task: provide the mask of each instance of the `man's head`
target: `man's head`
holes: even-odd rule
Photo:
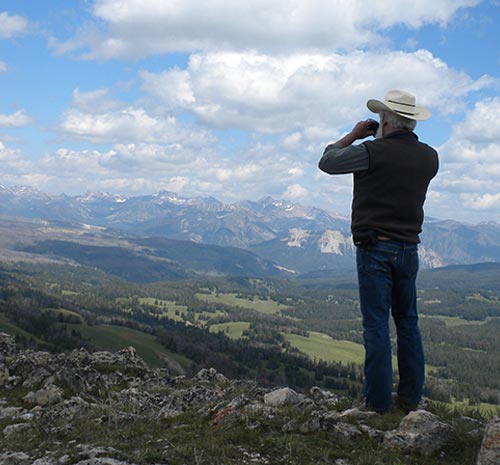
[[[400,129],[412,131],[415,129],[417,121],[421,120],[425,120],[430,117],[430,113],[427,109],[417,106],[415,96],[407,92],[398,90],[391,90],[386,94],[384,102],[372,99],[367,102],[367,106],[370,111],[379,114],[381,124],[377,132],[376,137],[383,137],[387,131]]]
[[[402,130],[413,131],[417,125],[417,121],[402,117],[392,112],[384,111],[379,112],[380,124],[375,135],[376,138],[380,138],[389,133],[395,130]]]

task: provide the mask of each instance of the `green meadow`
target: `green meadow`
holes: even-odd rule
[[[215,324],[210,326],[210,332],[215,333],[219,332],[223,332],[226,336],[232,339],[239,339],[243,337],[243,332],[249,329],[251,323],[247,322],[227,322],[229,323]]]
[[[293,334],[285,334],[286,340],[294,347],[308,355],[313,359],[331,362],[341,362],[345,364],[350,363],[362,364],[364,361],[364,349],[363,345],[348,341],[340,340],[336,340],[325,334],[317,332],[309,332],[309,337]]]
[[[85,338],[98,347],[112,351],[116,351],[132,345],[141,357],[152,367],[162,367],[166,366],[165,359],[173,360],[183,367],[189,366],[190,362],[187,358],[170,352],[157,342],[154,336],[143,332],[122,326],[106,325],[98,325],[92,326],[75,324],[67,325],[69,330],[76,330]]]
[[[256,298],[252,300],[238,297],[238,294],[234,293],[206,294],[199,293],[195,295],[198,299],[213,303],[218,303],[230,306],[235,306],[254,310],[261,313],[268,314],[275,314],[281,311],[289,308],[289,307],[281,304],[270,299],[266,300]]]

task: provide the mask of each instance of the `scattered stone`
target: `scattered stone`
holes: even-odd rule
[[[227,379],[223,374],[219,373],[213,368],[208,368],[210,369],[202,368],[197,374],[195,378],[202,381],[211,381],[222,382],[227,381]]]
[[[0,407],[0,419],[16,419],[20,417],[25,411],[20,407],[15,407],[11,406],[13,407]]]
[[[452,431],[452,427],[442,421],[435,415],[429,412],[422,410],[418,410],[409,413],[401,422],[397,430],[386,432],[384,436],[384,445],[389,448],[396,449],[408,454],[413,453],[417,453],[426,456],[432,455],[442,448],[449,438]]]
[[[127,462],[123,461],[112,458],[93,458],[91,459],[83,460],[75,464],[76,465],[134,465]]]
[[[238,426],[249,430],[268,427],[267,422],[286,433],[307,434],[328,433],[332,441],[355,441],[363,437],[404,453],[431,455],[439,452],[453,433],[452,427],[427,411],[419,410],[405,416],[396,430],[385,432],[369,426],[364,421],[378,414],[357,407],[338,412],[339,401],[345,400],[330,392],[314,386],[306,396],[286,387],[270,391],[249,380],[230,381],[213,368],[201,369],[192,380],[182,376],[173,376],[171,371],[164,369],[150,369],[131,347],[115,353],[105,352],[90,353],[84,349],[58,354],[29,350],[17,351],[11,338],[0,333],[0,388],[5,397],[0,399],[0,419],[10,424],[3,429],[3,439],[16,434],[28,438],[33,426],[42,425],[52,433],[77,433],[77,419],[93,421],[101,427],[111,420],[117,425],[130,421],[154,421],[168,428],[182,428],[188,425],[162,421],[189,411],[213,428]],[[27,453],[0,451],[0,465],[135,465],[124,461],[129,457],[111,448],[100,448],[95,445],[81,446],[74,439],[72,444],[54,443],[50,452],[35,449]],[[500,463],[500,417],[488,424],[477,465],[490,465]],[[241,464],[272,463],[273,459],[248,450],[241,457]],[[29,388],[30,392],[24,397],[24,401],[31,406],[30,410],[18,405],[11,394],[17,390],[26,392],[23,388]],[[482,434],[483,422],[468,418],[474,436]],[[346,459],[337,459],[333,465],[351,465]],[[176,445],[169,444],[165,450]]]
[[[0,454],[0,465],[32,465],[33,461],[30,456],[23,452],[5,452]]]
[[[281,407],[285,405],[296,405],[302,403],[306,399],[304,395],[299,394],[292,389],[287,387],[275,390],[264,395],[264,403],[272,407]]]
[[[339,415],[339,419],[365,419],[377,415],[377,413],[372,411],[364,410],[357,407],[354,408],[346,410]]]
[[[384,432],[380,430],[376,429],[364,424],[359,424],[359,429],[369,437],[374,440],[382,442],[384,438]]]
[[[363,434],[358,427],[354,425],[349,423],[339,422],[333,426],[333,431],[345,439],[349,440],[359,437]]]
[[[37,391],[28,393],[23,399],[27,404],[33,405],[37,405],[43,407],[56,404],[63,400],[63,391],[58,387],[54,385],[48,385],[48,386]]]
[[[5,366],[1,365],[0,366],[0,387],[4,386],[9,381],[10,375],[8,370]]]
[[[489,422],[486,427],[480,451],[479,452],[476,465],[496,465],[500,463],[500,417],[496,417]]]
[[[0,332],[0,358],[14,354],[16,351],[16,347],[15,338],[9,334],[8,334],[4,332]]]
[[[17,424],[13,424],[6,426],[3,430],[3,435],[6,437],[19,433],[19,432],[27,429],[30,427],[30,423],[15,423]]]
[[[324,402],[337,402],[339,398],[339,396],[329,391],[320,388],[316,386],[315,386],[310,389],[309,393],[311,398],[317,403]]]

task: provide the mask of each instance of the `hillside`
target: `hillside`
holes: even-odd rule
[[[72,263],[97,268],[103,271],[134,282],[149,282],[184,279],[207,275],[216,276],[276,276],[289,274],[269,260],[263,259],[247,250],[162,238],[143,238],[117,231],[85,224],[22,218],[0,217],[0,255],[10,262],[47,262]]]
[[[381,416],[352,406],[352,400],[315,387],[302,394],[287,387],[264,389],[247,380],[230,380],[213,369],[203,369],[192,378],[172,375],[168,370],[149,369],[132,346],[115,353],[101,352],[89,353],[82,349],[55,356],[45,352],[19,350],[10,336],[0,333],[0,422],[1,440],[0,463],[4,465],[87,465],[91,464],[124,465],[169,464],[173,465],[194,464],[220,465],[281,464],[308,465],[312,464],[365,465],[376,463],[418,465],[434,465],[437,459],[443,465],[475,465],[485,465],[500,456],[500,445],[495,433],[496,422],[488,423],[471,410],[475,418],[450,413],[437,404],[409,413],[396,409],[389,415]]]

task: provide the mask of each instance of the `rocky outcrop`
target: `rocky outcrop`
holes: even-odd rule
[[[489,422],[486,427],[480,452],[478,453],[477,465],[495,465],[500,464],[500,418],[497,417]]]
[[[452,427],[442,421],[435,415],[429,412],[422,410],[418,410],[409,413],[401,422],[398,428],[394,431],[387,432],[384,436],[384,445],[390,448],[397,449],[409,454],[417,452],[423,455],[432,455],[441,449],[451,437]]]
[[[263,437],[271,431],[288,441],[292,438],[327,438],[333,444],[353,444],[344,450],[355,451],[360,443],[395,454],[427,457],[440,455],[456,432],[452,426],[429,411],[421,410],[406,415],[401,411],[398,423],[394,424],[394,414],[384,427],[383,416],[349,405],[349,401],[329,391],[314,387],[309,392],[299,393],[287,387],[266,389],[249,380],[230,380],[212,368],[203,369],[192,378],[174,375],[164,369],[150,369],[131,347],[115,352],[88,352],[82,349],[60,354],[16,349],[13,338],[0,332],[0,465],[123,465],[167,463],[175,447],[165,436],[165,431],[173,431],[175,437],[184,430],[187,439],[193,435],[193,426],[222,434],[238,430],[242,439],[262,430]],[[500,420],[488,424],[477,465],[500,463]],[[234,445],[238,453],[236,460],[223,463],[240,465],[286,463],[242,443]],[[128,428],[133,429],[131,436],[137,435],[135,448],[143,451],[133,460],[130,448],[125,451]],[[349,456],[332,458],[329,463],[351,465],[356,464],[351,451]],[[143,444],[155,428],[158,432],[151,444]],[[195,457],[203,457],[203,452],[194,448]],[[481,430],[482,424],[473,424],[475,430]],[[180,463],[196,463],[188,460]],[[200,459],[200,463],[211,463]]]

